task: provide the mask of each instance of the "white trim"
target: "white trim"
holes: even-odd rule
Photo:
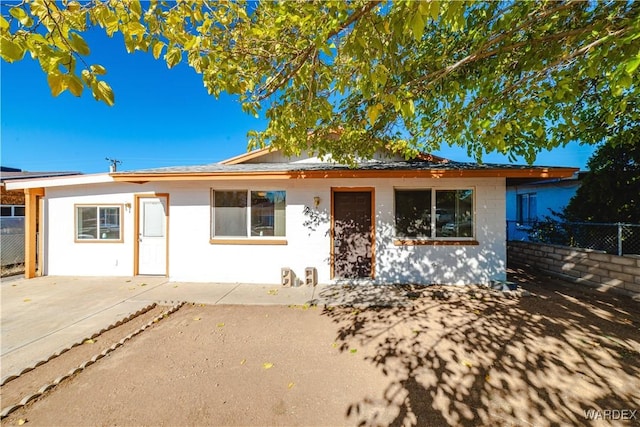
[[[6,182],[6,190],[15,190],[37,188],[44,188],[91,184],[108,183],[115,182],[112,176],[106,172],[101,174],[77,175],[59,177],[24,179]]]

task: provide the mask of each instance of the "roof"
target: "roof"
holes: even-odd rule
[[[273,149],[270,145],[261,149],[253,150],[249,152],[241,154],[225,160],[218,163],[222,164],[229,165],[243,163],[246,161],[261,157],[266,154],[273,152],[278,151],[277,149]]]
[[[26,171],[22,171],[18,169],[12,168],[3,167],[0,171],[0,182],[19,180],[25,179],[44,178],[64,176],[75,175],[81,175],[81,172],[73,171],[61,171],[39,172],[36,171],[32,172]]]
[[[177,180],[222,179],[261,179],[324,178],[358,178],[391,177],[405,178],[420,177],[514,177],[534,179],[547,178],[558,178],[571,176],[577,169],[561,167],[530,166],[507,164],[484,164],[448,161],[444,162],[439,158],[427,158],[403,161],[369,161],[358,164],[354,167],[333,163],[215,163],[196,166],[171,167],[131,171],[118,172],[111,174],[115,181],[133,182]]]
[[[570,177],[579,169],[564,167],[530,166],[525,165],[461,162],[456,162],[427,154],[423,154],[412,160],[403,160],[393,159],[364,161],[352,167],[332,162],[288,162],[254,163],[257,159],[278,150],[268,147],[215,163],[193,166],[183,166],[114,172],[107,174],[59,176],[65,172],[58,172],[53,176],[23,177],[31,179],[8,183],[7,189],[19,189],[98,184],[113,182],[143,183],[153,181],[243,180],[252,179],[308,179],[341,178],[464,178],[501,177],[509,180],[534,181],[545,179]]]
[[[569,186],[577,186],[581,185],[581,182],[588,172],[576,170],[571,176],[556,178],[539,180],[525,179],[513,178],[507,182],[507,187],[515,187],[519,186],[536,187]]]
[[[105,183],[114,182],[114,179],[107,173],[103,173],[101,174],[81,174],[61,176],[41,177],[32,177],[29,179],[25,179],[7,180],[6,185],[7,190],[30,189],[34,188],[55,187],[78,185],[98,184]]]

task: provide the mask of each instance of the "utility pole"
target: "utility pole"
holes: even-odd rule
[[[110,163],[109,172],[112,173],[116,172],[117,170],[117,166],[118,164],[122,164],[122,161],[115,159],[106,157],[105,160],[109,161]]]

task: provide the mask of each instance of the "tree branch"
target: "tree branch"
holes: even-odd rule
[[[258,93],[265,92],[261,95],[257,96],[257,101],[262,101],[272,95],[278,90],[297,73],[304,64],[315,49],[315,44],[312,44],[300,53],[292,60],[285,65],[275,78],[270,80],[266,85],[258,90]],[[328,40],[335,36],[355,22],[367,13],[374,9],[381,1],[377,0],[368,2],[357,11],[350,15],[348,19],[328,34],[326,38]],[[298,62],[285,76],[285,72],[292,63],[298,61]],[[275,85],[273,83],[277,81]]]
[[[62,41],[66,46],[69,50],[70,54],[70,57],[74,55],[79,58],[82,63],[84,64],[86,69],[93,75],[93,73],[90,67],[86,62],[82,56],[77,52],[75,50],[70,44],[66,38],[63,34],[57,21],[53,16],[51,10],[50,5],[52,2],[48,0],[45,0],[44,4],[46,5],[47,10],[47,14],[54,24],[55,27],[58,32],[60,37]],[[70,68],[70,60],[69,65],[68,73],[73,74]]]
[[[428,74],[412,81],[403,84],[409,86],[421,83],[429,79],[425,87],[427,87],[434,84],[458,69],[470,63],[512,51],[522,47],[575,36],[581,35],[591,30],[595,24],[578,29],[560,33],[553,34],[533,40],[528,40],[514,43],[509,45],[503,46],[493,50],[482,52],[480,49],[453,64],[441,69]],[[587,45],[587,50],[601,43]],[[607,37],[598,40],[605,41]]]

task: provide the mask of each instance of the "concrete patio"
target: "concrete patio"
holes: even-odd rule
[[[65,277],[48,276],[27,280],[19,278],[3,279],[0,286],[1,304],[1,379],[14,374],[95,333],[153,303],[163,303],[183,301],[209,305],[223,304],[256,305],[356,305],[360,306],[405,304],[408,300],[403,290],[394,286],[368,286],[322,285],[315,287],[285,287],[273,285],[169,282],[165,277],[140,276],[134,277]]]

